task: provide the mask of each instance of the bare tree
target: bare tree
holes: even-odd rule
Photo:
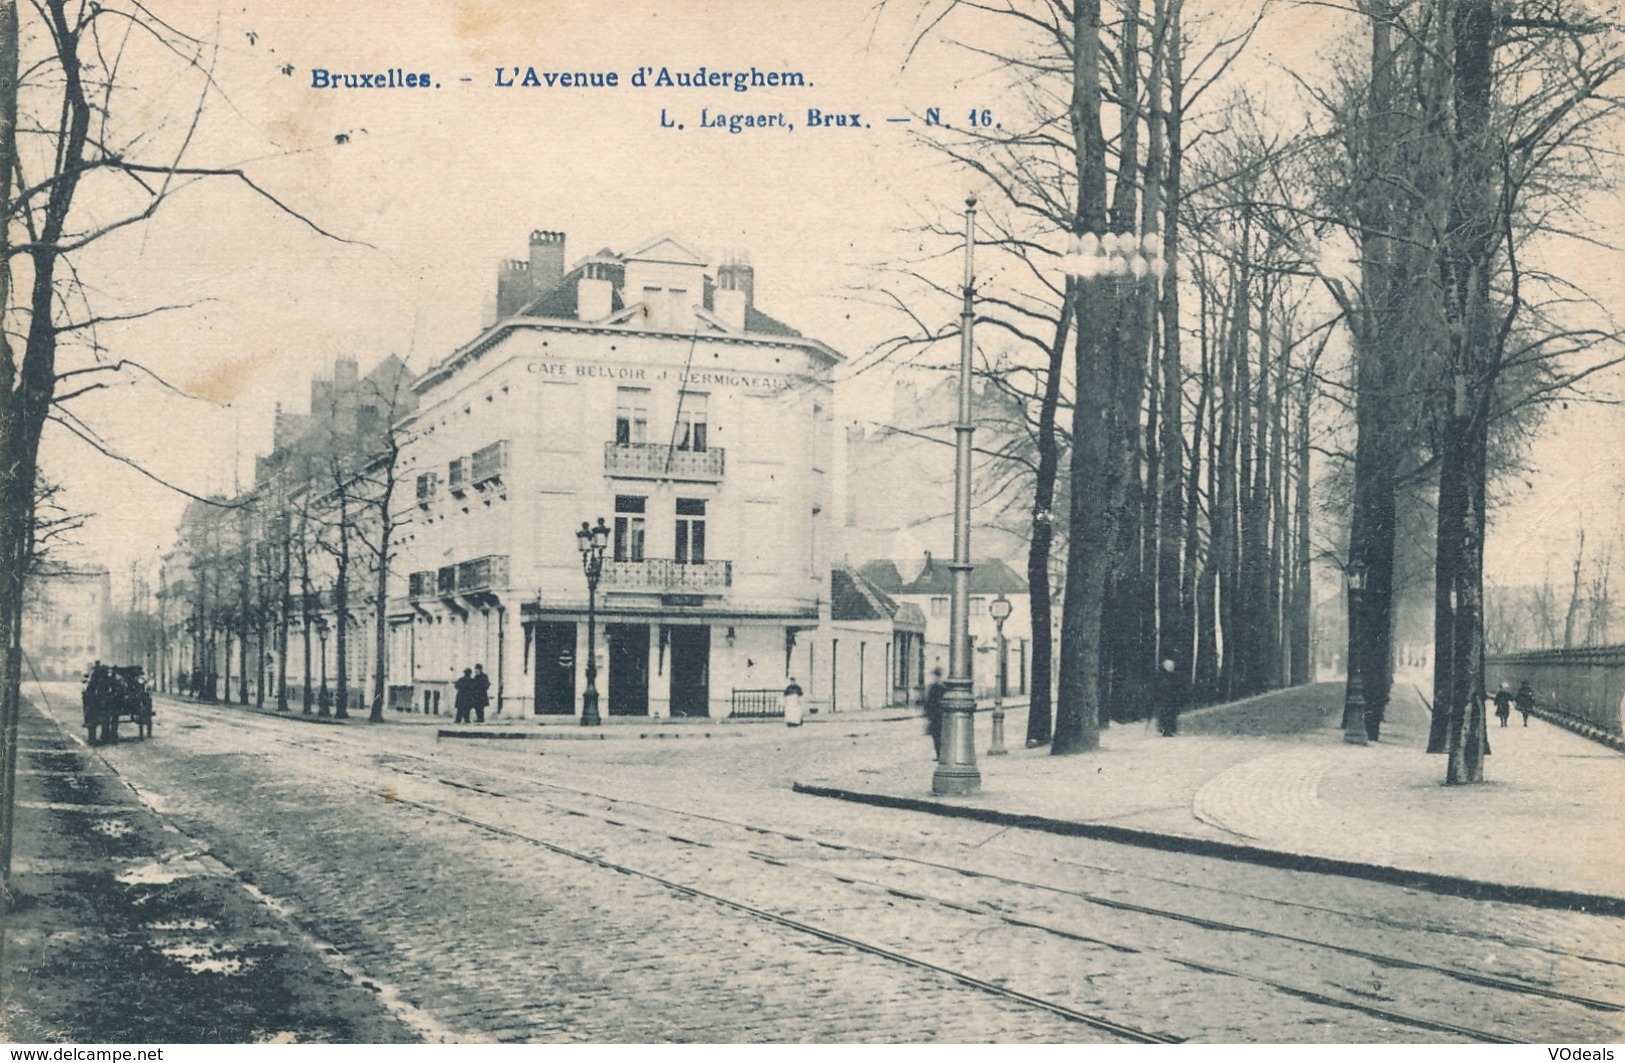
[[[61,345],[81,341],[99,358],[96,326],[156,312],[100,316],[91,311],[74,262],[78,254],[112,233],[146,223],[178,188],[201,180],[228,180],[282,213],[309,224],[235,165],[195,164],[189,159],[208,94],[219,90],[211,75],[213,46],[166,21],[137,0],[38,0],[22,19],[13,0],[0,1],[0,199],[5,203],[7,224],[0,227],[0,303],[7,325],[0,347],[0,642],[7,650],[0,682],[0,807],[4,830],[0,840],[0,873],[8,877],[21,658],[20,630],[25,564],[32,536],[31,505],[41,434],[48,418],[105,451],[106,445],[65,406],[73,398],[106,385],[102,375],[128,371],[125,361],[104,361],[69,369],[57,364]],[[137,53],[197,79],[198,106],[169,126],[119,81],[122,72],[138,68]],[[90,184],[113,192],[94,213],[81,209],[78,193]]]

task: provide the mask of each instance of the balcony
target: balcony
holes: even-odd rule
[[[433,596],[436,588],[436,573],[433,569],[409,573],[409,597],[414,600]]]
[[[471,460],[465,457],[461,457],[450,461],[448,471],[448,490],[453,496],[461,497],[465,494],[468,486]]]
[[[638,443],[616,443],[612,441],[605,444],[605,471],[607,475],[631,478],[664,479],[704,482],[715,482],[723,479],[725,464],[724,448],[711,448],[700,451],[677,449],[664,444]]]
[[[477,488],[500,483],[508,465],[508,441],[502,440],[480,449],[471,456],[471,482]]]
[[[718,594],[732,585],[731,561],[709,561],[697,563],[684,563],[672,559],[651,558],[638,561],[606,561],[603,566],[602,583],[608,590],[687,594]]]
[[[427,509],[434,498],[438,487],[438,477],[436,473],[430,472],[421,474],[416,478],[416,502],[419,507]]]
[[[492,555],[463,562],[456,566],[456,590],[463,594],[475,594],[505,587],[508,581],[508,557],[504,555]]]

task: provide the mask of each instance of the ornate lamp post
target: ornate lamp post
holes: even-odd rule
[[[1004,744],[1004,711],[1003,704],[1006,682],[1006,643],[1003,629],[1005,621],[1012,614],[1012,605],[1002,592],[989,604],[988,611],[996,626],[998,655],[995,680],[994,709],[992,713],[992,743],[987,755],[1004,755],[1007,751]]]
[[[942,728],[938,762],[933,775],[932,790],[937,795],[971,794],[980,788],[980,774],[975,762],[974,733],[975,702],[969,668],[968,608],[969,604],[971,475],[972,471],[972,365],[974,309],[974,271],[975,195],[966,199],[965,262],[961,330],[958,421],[955,427],[956,439],[954,540],[949,648],[949,674],[942,703]]]
[[[320,645],[320,682],[318,700],[318,716],[327,717],[331,715],[331,705],[327,671],[327,640],[329,629],[328,621],[323,617],[316,617],[314,622]]]
[[[586,668],[586,688],[583,694],[581,726],[599,726],[601,722],[598,705],[596,650],[596,592],[602,569],[603,560],[610,538],[610,530],[600,516],[595,527],[583,521],[579,530],[575,533],[589,592],[588,654]]]
[[[1348,631],[1347,676],[1343,717],[1344,739],[1345,743],[1364,746],[1368,744],[1363,687],[1363,656],[1359,630],[1366,573],[1363,563],[1351,560],[1346,568],[1345,576],[1348,599]]]

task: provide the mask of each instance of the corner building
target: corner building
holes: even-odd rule
[[[623,255],[605,249],[565,269],[564,233],[536,231],[528,260],[503,263],[498,282],[498,322],[419,378],[401,471],[411,515],[399,531],[395,570],[406,575],[406,598],[391,608],[390,678],[395,704],[450,714],[455,678],[478,662],[492,677],[491,704],[506,716],[579,714],[586,673],[588,593],[575,531],[601,517],[613,530],[598,589],[598,678],[601,712],[613,716],[722,716],[782,689],[827,611],[833,369],[840,355],[756,309],[753,267],[729,262],[714,268],[679,242],[664,236]]]

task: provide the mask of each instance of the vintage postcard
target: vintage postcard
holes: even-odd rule
[[[1621,198],[1625,25],[1601,2],[1437,0],[919,0],[366,3],[40,0],[0,4],[0,193],[7,205],[0,410],[0,627],[7,649],[0,720],[0,1031],[17,1057],[176,1058],[191,1044],[654,1044],[1547,1044],[1554,1059],[1608,1060],[1625,1031],[1625,669]]]

